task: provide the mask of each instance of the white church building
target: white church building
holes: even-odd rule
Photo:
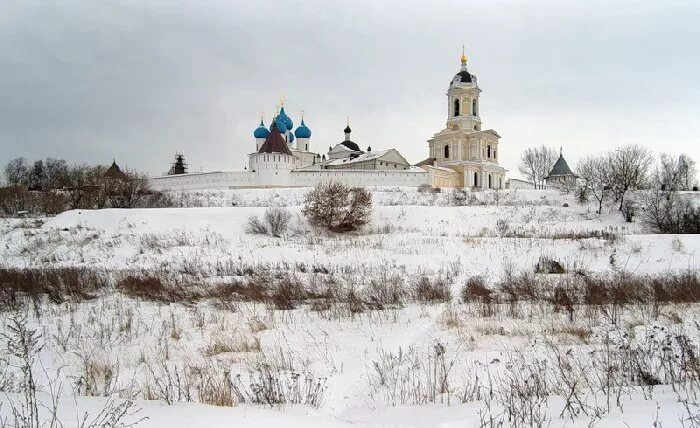
[[[447,93],[448,111],[446,127],[428,140],[428,158],[413,167],[395,148],[373,151],[370,145],[364,150],[351,139],[351,129],[348,122],[344,130],[344,139],[338,143],[329,145],[328,153],[323,154],[314,151],[311,139],[312,134],[303,117],[297,129],[282,105],[268,128],[262,119],[259,126],[254,130],[255,150],[248,155],[248,165],[246,170],[172,174],[150,178],[151,187],[156,190],[166,191],[210,189],[284,187],[305,187],[332,180],[355,186],[401,186],[416,187],[426,184],[436,187],[449,187],[492,189],[503,189],[505,184],[505,170],[498,163],[499,143],[500,135],[492,129],[483,130],[479,107],[480,90],[476,77],[467,70],[467,59],[463,52],[460,71],[451,80]]]

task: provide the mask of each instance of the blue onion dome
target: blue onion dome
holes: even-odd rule
[[[293,133],[290,133],[289,136],[289,142],[290,144],[294,142],[295,138]]]
[[[278,128],[279,132],[283,134],[287,131],[287,127],[284,121],[279,117],[279,116],[275,118],[273,122],[276,126]]]
[[[259,127],[255,129],[254,134],[255,139],[262,138],[267,138],[267,135],[268,137],[270,131],[266,128],[262,120],[262,118]]]
[[[293,123],[290,117],[287,116],[283,106],[282,106],[279,113],[278,118],[282,119],[286,125],[287,129],[291,130],[293,127]]]
[[[298,138],[310,138],[311,136],[311,130],[305,125],[304,120],[305,119],[302,119],[301,124],[296,130],[294,135]]]

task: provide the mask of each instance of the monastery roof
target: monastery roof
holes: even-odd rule
[[[361,151],[361,150],[358,145],[354,142],[350,140],[346,140],[340,143],[340,145],[344,148],[354,151]]]
[[[356,157],[352,158],[345,158],[332,160],[324,164],[333,166],[340,165],[344,165],[366,161],[376,159],[381,157],[388,153],[392,149],[380,151],[370,152],[361,154]]]
[[[430,157],[422,161],[415,165],[416,166],[421,167],[419,166],[424,166],[429,165],[427,166],[432,166],[435,164],[436,160],[436,158],[432,157]]]
[[[562,154],[561,153],[559,158],[556,162],[548,176],[574,176],[574,173],[572,172]]]
[[[281,135],[275,122],[273,122],[270,133],[267,137],[265,141],[259,149],[258,153],[282,153],[291,155],[292,154],[287,144],[284,139]]]

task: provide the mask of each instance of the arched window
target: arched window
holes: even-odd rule
[[[488,188],[491,189],[492,187],[492,177],[489,173],[488,178]]]
[[[445,145],[444,148],[444,158],[447,159],[449,158],[449,145]]]
[[[455,99],[454,102],[454,116],[459,116],[460,114],[460,103],[459,99]]]
[[[477,101],[475,98],[472,102],[472,115],[474,116],[478,116],[477,105]]]
[[[478,172],[475,172],[474,175],[474,187],[478,187]]]
[[[489,144],[487,147],[487,158],[491,159],[491,147]]]

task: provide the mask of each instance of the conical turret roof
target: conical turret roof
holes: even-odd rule
[[[566,161],[563,157],[563,153],[560,153],[560,156],[553,167],[550,173],[549,172],[549,177],[556,176],[564,176],[568,175],[573,176],[574,174],[569,167]]]

